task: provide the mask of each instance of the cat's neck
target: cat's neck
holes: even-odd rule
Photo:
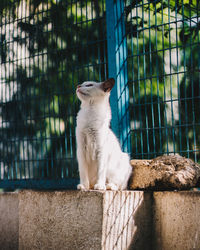
[[[82,102],[81,104],[81,108],[79,112],[79,117],[81,120],[81,124],[78,125],[85,127],[84,126],[86,125],[87,127],[89,122],[90,126],[93,126],[98,128],[99,124],[105,124],[108,128],[110,123],[111,117],[111,110],[109,102],[109,99],[101,101],[94,100],[96,101],[86,102]]]
[[[101,110],[109,110],[110,108],[109,98],[101,98],[97,99],[99,98],[93,99],[92,98],[88,101],[83,102],[85,101],[83,101],[81,104],[81,109],[87,109],[98,110],[96,111]]]

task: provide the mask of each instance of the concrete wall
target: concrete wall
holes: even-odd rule
[[[150,244],[152,236],[151,227],[152,229],[152,215],[151,217],[152,198],[151,193],[146,193],[138,191],[127,191],[117,192],[107,191],[104,192],[103,207],[102,247],[101,249],[105,250],[120,249],[130,249],[145,250],[149,249]]]
[[[56,192],[42,192],[24,191],[19,194],[19,249],[40,249],[45,250],[53,249],[84,250],[92,249],[96,250],[101,249],[109,250],[110,249],[127,249],[134,246],[134,249],[148,249],[147,241],[150,241],[151,216],[149,212],[151,207],[151,199],[150,194],[145,194],[142,192],[133,192],[129,191],[119,192],[114,192],[110,191],[104,192],[95,191],[85,192],[74,191]]]
[[[84,193],[75,191],[57,192],[42,192],[24,191],[19,194],[20,203],[19,204],[19,249],[40,249],[45,250],[54,249],[58,249],[62,250],[67,249],[100,249],[101,245],[102,221],[102,193],[98,192],[84,192]]]
[[[81,249],[97,249],[110,250],[114,249],[161,250],[175,250],[200,249],[200,192],[161,192],[147,193],[139,191],[132,191],[114,192],[110,191],[102,192],[95,191],[85,192],[75,191],[49,192],[23,191],[18,193],[10,193],[0,194],[0,249],[56,249],[68,249],[72,250]]]
[[[16,193],[1,193],[0,196],[0,249],[3,250],[13,250],[18,249],[19,230],[19,219],[18,212],[19,214],[18,205],[19,205],[18,198],[18,194]]]
[[[154,238],[154,249],[161,250],[159,249],[166,250],[200,250],[200,192],[193,192],[184,191],[180,192],[154,192],[154,231],[155,229]]]

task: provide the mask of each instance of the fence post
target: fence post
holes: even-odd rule
[[[128,86],[127,63],[127,48],[125,27],[124,16],[124,0],[106,0],[106,12],[107,34],[107,43],[108,65],[108,73],[109,77],[115,78],[116,83],[111,93],[110,102],[111,102],[112,116],[111,126],[113,131],[120,140],[121,146],[124,151],[130,153],[131,151],[130,125],[129,116],[129,91]]]

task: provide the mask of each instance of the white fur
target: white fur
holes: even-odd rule
[[[131,168],[128,154],[122,152],[118,140],[110,128],[111,112],[109,101],[110,91],[114,84],[114,79],[110,79],[103,83],[91,82],[85,82],[77,88],[76,94],[81,101],[81,108],[77,116],[76,138],[77,140],[77,155],[79,167],[80,183],[76,188],[83,190],[93,189],[100,190],[110,189],[111,190],[123,190],[127,188],[127,184],[131,173]]]

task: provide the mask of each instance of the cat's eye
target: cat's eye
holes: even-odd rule
[[[94,85],[92,84],[87,84],[86,87],[92,87]]]

